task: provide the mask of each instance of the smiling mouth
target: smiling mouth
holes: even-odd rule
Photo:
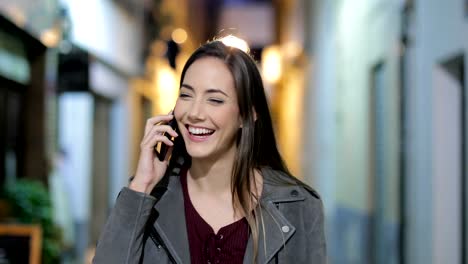
[[[204,128],[194,127],[187,125],[186,126],[188,131],[190,135],[200,137],[206,137],[212,135],[215,131],[215,130]]]

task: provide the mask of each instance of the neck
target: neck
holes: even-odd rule
[[[204,192],[209,192],[213,194],[231,192],[231,183],[232,173],[235,157],[235,149],[234,149],[216,158],[206,159],[192,159],[192,163],[188,173],[188,183],[198,190]]]

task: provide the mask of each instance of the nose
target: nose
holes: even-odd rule
[[[205,119],[205,117],[203,105],[199,100],[194,100],[192,104],[190,106],[188,113],[188,118],[192,121],[201,121]]]

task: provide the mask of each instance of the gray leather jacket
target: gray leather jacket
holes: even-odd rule
[[[185,218],[183,197],[180,181],[178,175],[168,176],[167,189],[162,196],[158,199],[153,196],[133,191],[127,188],[123,188],[119,195],[115,206],[101,234],[93,261],[94,264],[141,263],[145,264],[154,263],[162,264],[169,263],[190,263],[190,257]],[[268,180],[272,178],[281,178],[288,180],[283,173],[269,169],[261,169],[264,181],[260,205],[263,222],[259,221],[258,263],[326,263],[326,245],[324,235],[324,223],[323,206],[319,197],[312,189],[293,185],[277,184]],[[253,263],[253,244],[250,236],[244,258],[244,263]]]

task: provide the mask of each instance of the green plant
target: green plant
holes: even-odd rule
[[[49,192],[43,184],[37,181],[24,179],[20,179],[11,184],[6,185],[3,194],[3,198],[7,200],[10,205],[12,217],[21,223],[30,224],[39,224],[41,225],[43,237],[42,242],[42,263],[46,264],[59,262],[61,250],[61,230],[53,223],[51,202]]]

